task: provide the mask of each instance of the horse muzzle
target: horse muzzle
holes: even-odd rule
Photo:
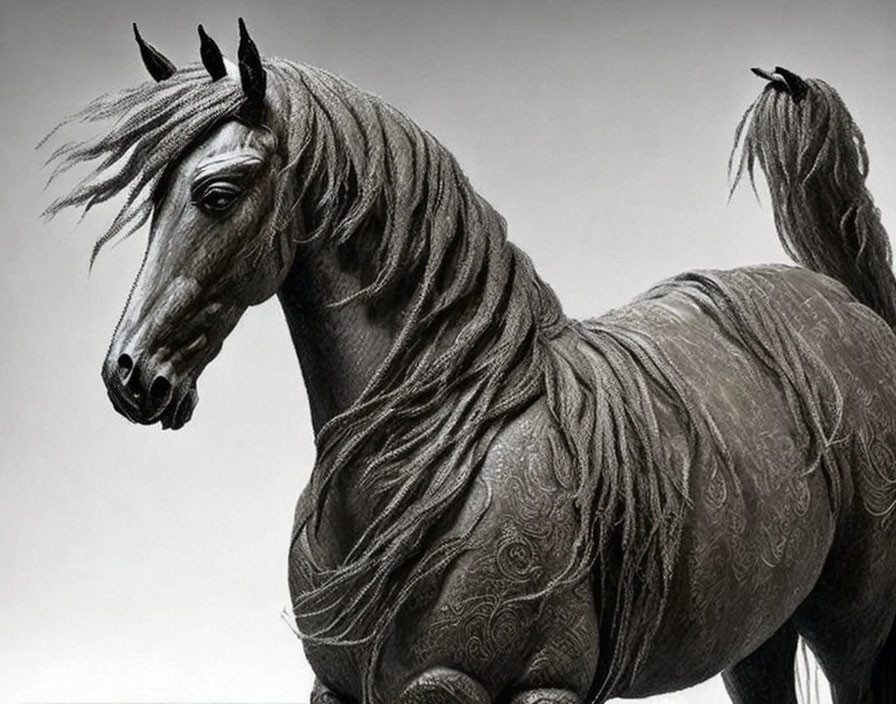
[[[198,399],[195,380],[179,378],[169,364],[161,364],[152,359],[143,358],[131,351],[110,351],[102,367],[102,376],[110,399],[115,409],[132,422],[147,425],[160,422],[163,428],[179,429],[190,419]]]

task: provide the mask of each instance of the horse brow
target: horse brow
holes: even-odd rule
[[[243,152],[229,152],[222,154],[218,154],[202,162],[197,168],[194,178],[197,180],[223,172],[229,172],[240,173],[256,170],[265,160],[256,154],[247,154]]]

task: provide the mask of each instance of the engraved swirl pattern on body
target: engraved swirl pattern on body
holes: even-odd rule
[[[868,512],[881,520],[882,525],[888,525],[896,514],[896,452],[894,452],[894,438],[896,438],[896,428],[881,417],[876,417],[869,420],[865,430],[860,437],[860,441],[864,464],[859,481],[862,487],[863,503]]]

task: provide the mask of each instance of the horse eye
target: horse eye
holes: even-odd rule
[[[242,188],[231,182],[217,181],[198,189],[194,196],[193,200],[200,209],[208,213],[217,214],[224,212],[234,205],[243,193]]]

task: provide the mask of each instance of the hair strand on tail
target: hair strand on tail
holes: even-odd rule
[[[737,127],[729,168],[730,175],[740,146],[740,156],[732,181],[732,194],[744,175],[748,175],[755,191],[754,173],[757,163],[765,176],[770,192],[775,222],[780,239],[788,255],[799,264],[845,283],[855,297],[883,317],[891,327],[896,327],[896,284],[891,267],[891,247],[878,210],[865,184],[868,173],[868,159],[863,136],[837,92],[828,84],[818,79],[803,79],[784,69],[776,68],[773,73],[755,69],[753,73],[770,80],[757,100],[748,108]]]

